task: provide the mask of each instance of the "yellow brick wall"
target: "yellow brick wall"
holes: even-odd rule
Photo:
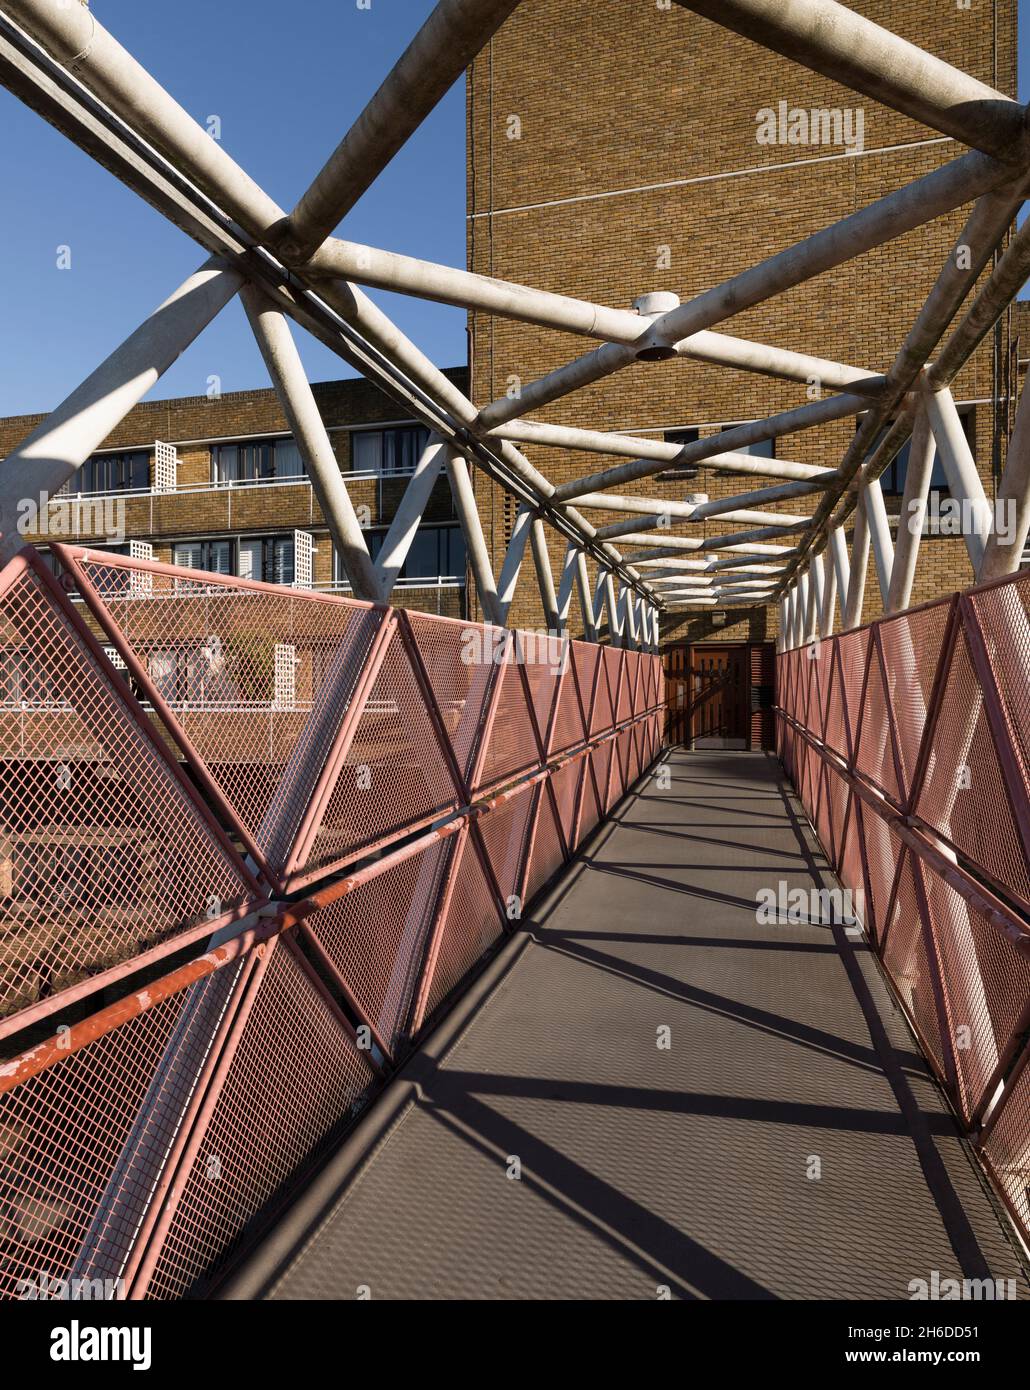
[[[672,290],[684,301],[956,157],[963,148],[906,118],[677,7],[598,0],[571,13],[564,0],[524,0],[472,67],[468,89],[469,171],[468,260],[480,272],[623,308],[647,290]],[[887,369],[969,212],[963,208],[715,327],[722,331],[876,370]],[[680,359],[633,367],[539,410],[532,418],[597,429],[645,431],[748,420],[806,403],[806,386]],[[917,0],[865,0],[851,7],[1003,91],[1014,93],[1016,15],[1013,0],[976,3],[969,9]],[[504,394],[513,375],[526,384],[596,346],[593,340],[472,313],[472,395],[480,406]],[[865,153],[843,156],[837,149],[758,145],[754,113],[783,99],[795,107],[863,108]],[[939,539],[923,544],[913,603],[971,580],[963,542]],[[781,457],[836,467],[855,427],[849,420],[777,440]],[[690,482],[647,479],[624,490],[673,499],[694,491],[722,497],[772,483],[703,469]],[[528,445],[523,452],[554,482],[597,471],[619,460]],[[477,486],[487,536],[499,566],[514,512],[509,500],[480,476]],[[954,383],[956,400],[976,400],[994,395],[993,344],[989,338]],[[757,640],[775,635],[778,614],[759,608],[718,629],[718,640]],[[989,497],[992,493],[992,407],[975,410],[976,453]],[[513,611],[516,623],[541,624],[533,565],[525,563]],[[671,618],[664,631],[668,638],[698,640],[711,632],[708,614]],[[1000,331],[1000,361],[1007,361],[1013,330],[1008,315]],[[766,509],[806,513],[814,503],[802,497]],[[865,618],[879,613],[877,584],[869,577]],[[593,510],[586,515],[597,527],[623,517]],[[553,536],[552,563],[557,572],[565,545]],[[521,139],[507,138],[512,115],[521,122]],[[660,247],[668,247],[669,268],[659,269]]]
[[[125,537],[154,543],[156,559],[171,561],[173,541],[198,537],[310,530],[315,536],[314,582],[327,584],[332,578],[332,546],[322,513],[309,485],[241,487],[124,498]],[[275,392],[269,388],[220,395],[146,401],[135,407],[103,444],[102,448],[147,449],[151,454],[151,475],[153,479],[153,448],[156,438],[178,446],[178,481],[180,488],[203,486],[212,477],[212,445],[191,441],[242,438],[289,431]],[[342,470],[347,473],[352,465],[348,427],[402,421],[402,408],[363,379],[315,383],[312,388]],[[407,479],[377,481],[368,479],[352,482],[349,489],[356,508],[367,507],[371,527],[389,523]],[[45,416],[35,415],[0,419],[0,457],[6,456]],[[454,508],[445,479],[436,486],[424,513],[427,522],[451,520]],[[455,615],[462,596],[455,590],[422,597],[432,608]],[[446,374],[463,390],[467,390],[467,370],[452,367]],[[80,540],[99,539],[99,532],[84,529]],[[26,537],[44,543],[49,537],[37,535]]]

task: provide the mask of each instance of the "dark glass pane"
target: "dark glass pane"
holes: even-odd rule
[[[138,490],[146,490],[150,484],[149,453],[140,451],[130,455],[129,487]]]
[[[775,458],[775,439],[767,439],[749,445],[739,446],[736,451],[746,453],[758,457]]]
[[[442,533],[443,562],[441,573],[453,577],[464,577],[466,566],[466,548],[463,534],[460,527],[448,527]]]
[[[294,544],[293,537],[271,537],[268,548],[270,562],[269,566],[270,572],[266,576],[267,581],[278,584],[292,584],[295,576]]]
[[[206,543],[205,567],[209,572],[225,575],[230,575],[234,572],[233,557],[233,543],[229,541],[215,541]]]
[[[229,483],[237,481],[239,477],[239,458],[240,450],[237,444],[215,446],[214,454],[214,477],[217,482]]]
[[[416,534],[408,553],[402,573],[403,577],[413,579],[435,577],[440,573],[439,560],[439,530],[428,529],[420,529]]]

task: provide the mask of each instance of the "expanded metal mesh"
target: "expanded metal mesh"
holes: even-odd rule
[[[411,1010],[427,941],[434,921],[442,880],[453,845],[436,837],[425,848],[317,910],[303,924],[328,957],[353,996],[363,1016],[391,1051],[398,1046]]]
[[[208,1122],[196,1139],[192,1161],[180,1180],[180,1193],[145,1293],[152,1298],[177,1298],[216,1275],[245,1226],[368,1091],[374,1075],[367,1056],[361,1055],[346,1025],[283,940],[264,948],[271,954]]]
[[[445,736],[434,718],[414,667],[402,627],[394,632],[369,697],[356,724],[309,851],[303,850],[296,867],[307,875],[343,864],[374,845],[458,808],[465,798],[449,764]],[[459,750],[469,737],[458,724]]]
[[[63,552],[83,593],[109,638],[123,650],[143,694],[160,710],[193,769],[213,785],[260,856],[274,873],[284,868],[303,817],[351,701],[384,612],[330,596],[138,562],[89,551]],[[281,674],[287,660],[293,667],[292,679],[284,685]]]
[[[120,676],[91,644],[68,604],[37,568],[17,559],[7,569],[0,594],[0,1014],[11,1015],[112,970],[129,959],[238,910],[256,891],[256,885],[163,751]]]
[[[85,1253],[98,1236],[113,1188],[117,1187],[121,1162],[151,1094],[154,1078],[187,1000],[181,993],[0,1096],[0,1297],[7,1299],[44,1297],[49,1280],[93,1277]],[[127,1232],[107,1228],[104,1234],[122,1248]],[[118,1279],[118,1266],[104,1274]]]
[[[422,1019],[431,1017],[443,1001],[489,948],[495,944],[503,931],[503,919],[476,843],[474,827],[462,831],[448,870],[448,881],[445,885],[446,900],[443,915],[438,925],[438,939],[429,964]]]
[[[462,623],[61,546],[59,559],[125,666],[117,670],[54,577],[27,551],[0,574],[0,940],[0,1033],[18,1034],[53,1010],[155,965],[160,952],[197,943],[192,961],[92,1016],[80,1002],[66,1043],[39,1063],[12,1038],[0,1076],[0,1297],[34,1296],[41,1280],[83,1279],[110,1296],[178,1297],[204,1292],[407,1048],[659,749],[665,687],[658,657]],[[290,904],[267,904],[268,888],[308,888]]]
[[[1030,576],[1023,574],[821,642],[818,662],[799,648],[778,656],[777,750],[843,886],[866,896],[856,906],[901,1002],[962,1121],[977,1139],[984,1162],[1025,1238],[1030,1238],[1030,883],[1028,779],[1030,736]],[[825,686],[810,672],[834,658]]]

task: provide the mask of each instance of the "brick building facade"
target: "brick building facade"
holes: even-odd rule
[[[131,411],[63,494],[38,512],[47,519],[25,536],[43,547],[52,538],[126,549],[133,540],[151,546],[153,559],[289,583],[297,576],[296,533],[312,539],[311,582],[315,588],[348,591],[334,562],[333,547],[317,500],[305,475],[274,389],[142,402]],[[368,382],[358,379],[314,384],[313,391],[342,471],[373,550],[393,515],[427,432],[410,420],[398,419],[398,406]],[[425,523],[393,594],[395,603],[459,617],[465,615],[465,554],[448,484],[441,478],[425,511]],[[24,416],[0,420],[1,459],[44,417]],[[174,490],[160,491],[156,442],[174,446],[177,456]],[[458,367],[447,373],[459,388],[467,390],[467,371]]]
[[[564,0],[524,0],[470,69],[468,88],[468,263],[476,271],[623,308],[647,291],[668,290],[688,299],[963,153],[957,143],[664,0],[602,0],[571,13]],[[875,370],[888,368],[966,218],[965,207],[717,326],[721,331]],[[529,416],[559,424],[662,436],[664,431],[696,428],[703,437],[723,427],[806,403],[806,386],[682,359],[635,365]],[[1016,94],[1016,6],[1013,0],[981,0],[967,8],[950,0],[862,0],[850,7],[1004,92]],[[482,405],[588,351],[592,342],[530,325],[472,314],[472,399]],[[1011,408],[1015,337],[1010,313],[954,382],[989,498],[994,495]],[[853,124],[861,111],[862,146],[760,144],[758,113],[783,101],[791,108],[839,110]],[[963,540],[933,536],[922,546],[913,603],[972,581]],[[776,440],[780,457],[836,467],[855,424],[848,420]],[[649,479],[625,489],[669,500],[697,492],[724,497],[762,484],[702,467],[688,479]],[[596,471],[616,460],[526,445],[526,456],[555,482]],[[480,476],[481,513],[496,563],[503,555],[513,518],[513,503]],[[717,633],[720,641],[770,638],[777,631],[775,610],[743,610]],[[531,565],[525,565],[512,617],[521,624],[540,624],[540,606]],[[713,631],[708,612],[668,619],[664,637],[697,641]],[[870,562],[864,617],[877,616],[880,596]],[[815,504],[797,497],[769,509],[805,513]],[[592,510],[587,516],[598,527],[623,517]],[[552,565],[561,565],[563,544],[553,536]],[[884,476],[888,511],[900,502]],[[707,523],[712,532],[739,528]]]
[[[571,15],[563,0],[524,0],[469,70],[467,86],[467,265],[476,271],[622,308],[647,291],[672,290],[684,301],[961,154],[956,143],[663,0],[599,0]],[[124,538],[151,545],[154,556],[289,580],[294,533],[312,536],[312,581],[321,589],[341,584],[327,531],[309,483],[294,473],[250,481],[225,477],[232,444],[241,444],[239,470],[261,468],[288,429],[272,389],[142,403],[129,414],[97,455],[93,488],[121,457]],[[961,209],[719,325],[723,331],[878,371],[888,367],[966,218]],[[811,400],[805,385],[682,359],[639,364],[554,403],[532,418],[661,438],[688,430],[704,436]],[[1016,0],[978,0],[967,9],[949,0],[863,0],[853,8],[1005,92],[1015,92]],[[315,395],[374,551],[407,480],[404,471],[363,466],[375,451],[354,442],[378,428],[407,434],[405,458],[417,441],[414,422],[397,419],[397,407],[368,383],[356,380],[316,384]],[[959,376],[954,387],[989,498],[995,493],[1030,328],[1015,305]],[[472,312],[470,365],[447,373],[480,406],[586,352],[594,341]],[[454,615],[482,616],[464,572],[464,552],[446,483],[440,482],[425,515],[428,527],[394,596],[398,602]],[[841,111],[852,144],[786,145],[759,141],[761,111],[793,108]],[[761,642],[777,632],[775,609],[735,610],[716,631],[708,611],[670,616],[665,639]],[[764,484],[702,466],[626,486],[655,500],[727,496]],[[972,581],[962,539],[930,537],[921,550],[913,603]],[[839,464],[855,422],[847,419],[775,441],[778,456],[828,466]],[[487,540],[498,571],[514,521],[515,502],[477,471],[474,481]],[[601,456],[525,445],[528,458],[556,483],[607,466]],[[521,626],[541,626],[540,597],[528,554],[510,619]],[[155,444],[159,439],[178,450],[175,492],[156,491]],[[39,421],[27,415],[0,421],[0,459]],[[883,480],[888,509],[898,510],[902,473],[891,468]],[[871,557],[864,617],[881,611]],[[80,539],[103,542],[87,509],[78,510]],[[815,500],[797,497],[765,509],[807,513]],[[676,534],[719,534],[740,526],[712,521]],[[559,571],[565,542],[551,532],[552,566]],[[623,514],[589,511],[595,526],[623,519]]]

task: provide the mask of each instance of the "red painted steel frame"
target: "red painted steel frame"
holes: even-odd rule
[[[132,1232],[107,1230],[98,1219],[92,1254],[118,1264],[128,1297],[173,1297],[216,1275],[246,1226],[327,1137],[448,1006],[458,972],[475,966],[470,954],[510,929],[500,886],[538,884],[572,855],[618,793],[658,755],[664,679],[658,657],[549,640],[545,656],[564,658],[558,670],[529,670],[522,658],[530,648],[520,635],[505,633],[490,680],[448,686],[483,698],[461,754],[448,731],[433,673],[465,632],[493,642],[494,630],[310,593],[286,591],[292,602],[326,614],[378,614],[322,766],[312,784],[286,861],[271,864],[207,767],[90,576],[92,563],[184,583],[187,606],[199,584],[267,596],[282,606],[284,589],[71,547],[54,546],[71,580],[63,588],[30,551],[0,572],[0,604],[29,570],[110,688],[110,696],[155,754],[247,891],[239,906],[15,1015],[0,1030],[15,1034],[98,988],[126,980],[125,997],[68,1025],[0,1066],[0,1133],[15,1137],[16,1163],[38,1212],[49,1191],[73,1194],[74,1227],[40,1223],[39,1237],[0,1237],[0,1297],[33,1269],[63,1278],[73,1269],[106,1193],[131,1208],[133,1163],[146,1142],[155,1179]],[[416,813],[318,869],[308,858],[363,714],[391,651],[403,654],[415,683],[396,693],[417,702],[437,747],[421,749],[454,791],[431,816]],[[518,771],[483,784],[505,680],[524,702],[534,744]],[[182,1031],[197,990],[229,967],[237,970],[214,1032],[196,1037],[195,1019]],[[74,584],[155,711],[144,712],[67,595]],[[190,1028],[200,1049],[180,1058],[193,1088],[164,1115],[153,1111],[148,1092],[177,1065]],[[274,889],[311,887],[309,895],[289,903],[264,901],[266,889],[241,861],[223,825],[245,845]],[[205,937],[208,948],[163,977],[132,989],[132,977],[171,950],[187,951]],[[436,976],[462,865],[479,886],[463,888],[458,949],[449,945],[446,974]],[[216,1188],[206,1189],[201,1168],[206,1144],[216,1144],[223,1171]],[[386,995],[399,1000],[400,1025],[387,1036],[377,1021]],[[264,1075],[286,1066],[280,1091],[263,1096]],[[607,757],[606,785],[592,793],[596,756]],[[556,751],[558,714],[567,699],[575,701]],[[358,1048],[358,1027],[367,1027],[375,1051]],[[166,1122],[172,1126],[165,1151],[152,1147]],[[174,606],[180,595],[172,581],[160,602]],[[188,606],[183,609],[187,643],[196,637]],[[436,654],[432,670],[415,628]],[[540,841],[540,815],[549,816],[546,843]],[[98,1130],[89,1115],[111,1116]]]

